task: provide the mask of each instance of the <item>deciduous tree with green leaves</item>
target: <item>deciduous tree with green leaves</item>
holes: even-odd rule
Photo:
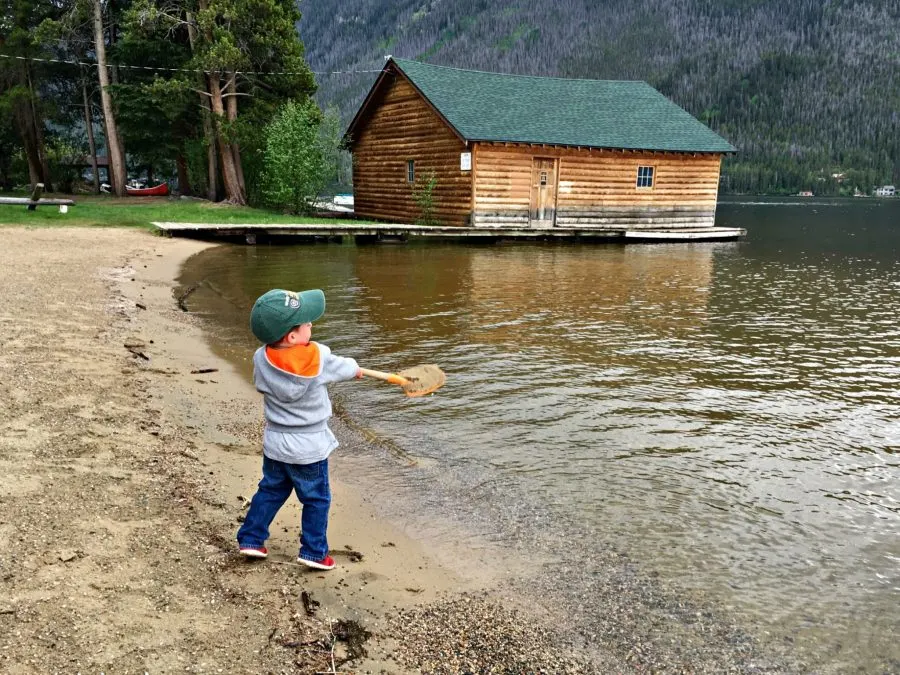
[[[336,154],[331,146],[330,136],[322,125],[323,114],[312,100],[308,99],[301,103],[290,101],[283,106],[275,118],[267,128],[264,156],[263,193],[267,205],[294,213],[303,213],[312,210],[315,199],[335,173],[334,159]]]

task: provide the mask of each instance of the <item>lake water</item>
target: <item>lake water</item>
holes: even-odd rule
[[[618,551],[660,584],[717,607],[755,635],[788,645],[816,672],[900,672],[900,366],[900,200],[746,200],[720,203],[716,224],[748,228],[741,242],[655,245],[464,244],[227,246],[201,253],[186,268],[182,283],[204,282],[190,298],[191,309],[207,314],[217,347],[245,366],[254,344],[246,320],[254,298],[271,287],[325,289],[329,309],[313,336],[372,369],[393,370],[421,363],[438,363],[448,374],[448,385],[433,397],[407,400],[383,384],[367,381],[335,387],[339,407],[350,420],[419,462],[413,468],[399,462],[379,476],[394,516],[411,524],[453,519],[456,543],[468,524],[471,551],[487,540],[538,550],[544,560],[562,560],[553,592],[583,625],[602,629],[603,603],[590,600],[600,565]],[[426,536],[440,541],[442,530],[436,525]]]

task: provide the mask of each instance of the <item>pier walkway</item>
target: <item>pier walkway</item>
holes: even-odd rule
[[[154,222],[154,226],[166,235],[208,240],[213,239],[242,240],[250,245],[267,241],[340,240],[348,236],[360,242],[426,240],[497,241],[521,240],[654,242],[705,241],[722,241],[738,239],[746,234],[746,229],[719,227],[666,229],[653,230],[647,229],[635,230],[619,228],[564,228],[556,227],[543,229],[527,228],[510,228],[427,226],[404,224],[363,223],[338,219],[332,224],[233,224]]]

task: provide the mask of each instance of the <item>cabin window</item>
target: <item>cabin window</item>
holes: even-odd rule
[[[415,160],[407,160],[407,179],[408,183],[415,183]]]
[[[548,172],[544,171],[541,171],[540,176],[540,184],[542,187],[547,186],[548,182]]]
[[[636,188],[652,188],[654,184],[654,167],[650,166],[639,166],[637,172],[637,179]]]

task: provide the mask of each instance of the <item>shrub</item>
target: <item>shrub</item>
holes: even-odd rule
[[[419,209],[420,215],[416,222],[417,225],[430,226],[438,225],[439,223],[435,215],[434,190],[437,184],[437,179],[435,171],[433,169],[417,177],[412,189],[413,198]]]
[[[329,166],[330,152],[321,132],[322,113],[312,100],[301,102],[290,101],[283,105],[276,116],[266,129],[263,168],[262,194],[267,205],[295,213],[309,212],[313,207],[315,200],[329,180],[333,172]]]

